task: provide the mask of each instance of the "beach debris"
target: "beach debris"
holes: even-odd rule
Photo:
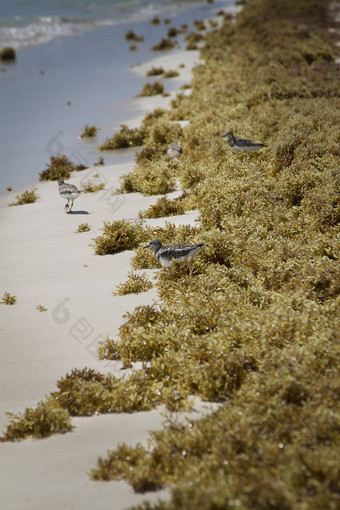
[[[196,20],[194,21],[194,25],[196,29],[196,30],[200,30],[201,31],[206,29],[206,28],[205,24],[203,20]]]
[[[169,70],[164,74],[163,78],[167,79],[171,78],[178,77],[180,73],[178,71],[174,70]]]
[[[73,171],[78,170],[74,163],[63,154],[57,154],[50,157],[50,162],[45,170],[39,173],[39,180],[41,181],[52,180],[57,181],[61,179],[68,179]]]
[[[91,228],[88,223],[83,223],[79,225],[77,231],[76,229],[75,233],[81,233],[86,232],[91,230]]]
[[[170,27],[167,32],[167,36],[170,37],[177,37],[181,32],[181,30],[174,27]]]
[[[98,161],[94,163],[94,166],[100,166],[105,164],[104,158],[101,155],[98,159]]]
[[[172,263],[174,259],[179,261],[182,260],[186,260],[190,257],[193,257],[204,244],[205,243],[200,243],[192,246],[177,244],[179,245],[169,245],[163,246],[161,242],[155,239],[149,242],[144,248],[149,248],[153,249],[156,259],[164,266],[169,267]]]
[[[138,216],[141,218],[155,218],[166,217],[184,214],[185,212],[185,204],[183,201],[185,197],[185,193],[182,196],[170,199],[166,196],[159,198],[155,204],[152,204],[149,208],[144,211],[139,211]]]
[[[130,128],[126,125],[122,124],[119,131],[114,134],[112,138],[107,138],[105,142],[98,148],[101,150],[111,150],[131,147],[135,147],[143,145],[144,139],[146,134],[145,129],[141,128]]]
[[[72,209],[73,205],[75,199],[79,196],[80,192],[76,186],[72,184],[68,183],[65,183],[64,180],[59,180],[58,183],[59,189],[59,193],[61,197],[67,200],[67,202],[64,209],[68,213],[70,213]]]
[[[156,68],[158,67],[152,67],[146,74],[146,76],[155,76],[164,74],[165,71],[164,70],[162,67]]]
[[[148,97],[156,95],[161,94],[164,92],[164,86],[162,82],[163,81],[157,81],[153,83],[145,83],[143,86],[142,90],[138,96],[136,97]]]
[[[247,153],[250,152],[255,152],[267,146],[265,144],[258,142],[252,142],[251,140],[239,138],[235,137],[232,131],[228,131],[224,133],[223,132],[222,137],[226,137],[229,145],[234,151],[238,151]]]
[[[38,312],[43,312],[48,310],[47,308],[42,305],[37,305],[36,308],[36,310],[40,311]]]
[[[37,194],[37,189],[34,185],[31,191],[26,190],[20,194],[16,195],[16,202],[13,202],[7,205],[11,206],[15,206],[33,203],[38,199],[41,197]]]
[[[117,220],[110,222],[104,222],[104,227],[102,228],[103,234],[94,238],[93,237],[94,244],[92,244],[97,255],[105,255],[117,253],[122,251],[135,249],[141,241],[141,236],[143,231],[139,224],[130,222],[125,220]]]
[[[98,128],[95,126],[90,126],[86,124],[80,136],[81,138],[86,137],[95,137],[97,134]]]
[[[0,52],[0,61],[4,61],[2,62],[8,61],[12,61],[16,60],[16,53],[13,47],[4,47]]]
[[[116,291],[113,291],[112,295],[120,295],[135,294],[143,292],[150,290],[153,286],[152,282],[150,282],[145,273],[140,274],[140,275],[133,272],[129,272],[127,281],[119,284],[116,288]]]
[[[97,184],[89,179],[89,180],[82,182],[81,187],[81,192],[88,193],[93,193],[101,190],[105,188],[105,183],[103,182]]]
[[[1,300],[0,304],[10,305],[13,305],[16,301],[17,300],[16,296],[13,296],[8,293],[10,292],[5,292],[2,301]]]
[[[168,38],[162,38],[160,42],[152,47],[152,51],[166,51],[174,48],[176,44],[172,39]]]
[[[125,39],[128,41],[139,42],[143,42],[144,40],[144,36],[137,36],[133,30],[129,30],[125,35]]]
[[[155,17],[151,19],[150,22],[151,24],[156,25],[160,24],[160,18],[156,17]]]

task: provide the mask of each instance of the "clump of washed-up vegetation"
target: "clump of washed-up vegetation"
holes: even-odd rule
[[[16,60],[16,53],[14,48],[10,47],[5,47],[0,50],[0,61],[5,62],[12,62]]]
[[[160,18],[156,16],[154,17],[150,20],[151,25],[152,24],[155,25],[159,25],[160,23]]]
[[[91,473],[93,480],[127,480],[138,493],[169,486],[170,501],[142,504],[134,510],[217,509],[336,509],[339,502],[339,359],[338,346],[340,285],[339,254],[339,96],[336,37],[329,30],[328,1],[310,2],[303,0],[251,0],[234,20],[226,16],[219,31],[206,34],[202,54],[207,64],[195,67],[191,95],[178,94],[170,111],[150,115],[143,121],[145,151],[128,178],[133,192],[140,168],[165,165],[166,145],[179,138],[185,142],[185,156],[174,164],[173,175],[188,196],[188,207],[199,209],[200,219],[196,227],[182,226],[148,227],[143,224],[122,225],[123,249],[136,249],[131,262],[133,269],[156,268],[158,300],[154,305],[142,305],[127,313],[115,339],[107,338],[98,349],[100,358],[113,360],[133,369],[122,379],[85,369],[75,370],[57,382],[57,389],[42,404],[50,411],[63,409],[70,416],[90,415],[99,412],[129,412],[154,408],[163,403],[170,412],[187,408],[191,396],[220,403],[219,409],[208,417],[179,423],[171,417],[161,431],[151,433],[149,445],[120,445],[98,461]],[[151,251],[141,247],[154,237],[165,243],[206,243],[195,258],[162,269]],[[268,147],[257,155],[235,154],[220,134],[231,128],[236,135],[264,142]],[[5,433],[7,441],[27,437],[28,418],[20,415],[14,418],[15,434]],[[103,236],[103,254],[116,252],[115,233],[118,228],[109,226]],[[178,138],[170,136],[169,127],[175,120],[190,120]]]
[[[140,93],[137,97],[148,97],[156,95],[161,94],[164,92],[164,86],[162,82],[163,81],[157,81],[153,83],[146,83],[144,84]]]
[[[134,170],[128,174],[124,174],[121,178],[121,187],[116,191],[119,193],[141,192],[145,195],[162,194],[169,193],[175,189],[175,181],[178,171],[178,164],[169,165],[166,155],[167,146],[172,142],[181,138],[183,131],[180,125],[176,123],[171,123],[168,114],[163,114],[163,110],[157,110],[154,116],[146,116],[141,129],[144,131],[144,140],[145,148],[136,156],[136,164]]]
[[[162,38],[161,41],[152,47],[152,51],[167,51],[173,49],[176,45],[176,43],[170,38]]]
[[[144,41],[144,37],[143,36],[139,36],[132,30],[130,30],[125,33],[125,39],[128,41],[138,42],[142,42]]]
[[[194,23],[195,29],[198,30],[202,31],[206,29],[206,26],[204,20],[195,20]]]
[[[164,73],[163,78],[166,79],[177,77],[179,76],[179,72],[175,70],[169,70]]]
[[[105,183],[101,182],[102,183],[96,183],[96,182],[89,179],[90,180],[83,181],[81,184],[81,191],[84,193],[93,193],[104,189],[105,187]]]
[[[80,224],[75,232],[76,233],[81,233],[86,232],[91,230],[91,228],[88,223],[83,223],[81,224]]]
[[[0,304],[11,305],[15,304],[17,299],[16,296],[12,295],[8,292],[5,292],[3,296],[2,300],[0,303]]]
[[[97,135],[98,129],[96,126],[90,126],[86,124],[80,136],[80,137],[85,138],[90,137],[94,137]]]
[[[15,206],[27,204],[36,202],[40,197],[35,186],[33,186],[31,191],[27,190],[17,195],[16,196],[16,201],[8,204],[10,206]]]
[[[149,76],[154,76],[161,75],[165,72],[163,68],[161,67],[155,67],[153,66],[148,72],[147,70],[146,76],[151,77]]]
[[[196,43],[201,42],[203,41],[205,37],[203,34],[196,32],[191,32],[185,37],[185,41],[190,44],[192,43]]]
[[[39,180],[42,181],[50,180],[57,181],[61,179],[68,179],[73,171],[76,171],[77,169],[76,165],[65,155],[61,154],[57,154],[50,157],[50,161],[45,170],[39,173]],[[81,169],[85,169],[85,167]]]
[[[48,311],[48,309],[42,305],[38,304],[37,306],[36,304],[36,310],[42,313],[43,312]]]
[[[8,441],[17,441],[26,438],[45,438],[54,434],[67,432],[73,429],[69,412],[61,407],[52,405],[42,401],[37,405],[35,409],[27,408],[23,414],[14,415],[16,414],[9,413],[10,422],[4,435],[0,440],[1,442]]]
[[[93,246],[97,255],[104,255],[116,253],[120,251],[132,249],[138,246],[143,233],[143,229],[139,224],[126,221],[127,220],[116,220],[111,222],[104,222],[104,225],[102,229],[102,234],[93,239],[94,243]]]
[[[112,138],[107,138],[105,142],[100,146],[100,150],[111,150],[125,148],[141,146],[143,144],[145,135],[143,129],[135,128],[129,128],[125,125],[121,125],[119,131],[114,134]]]
[[[172,168],[171,169],[165,161],[159,161],[156,163],[151,161],[139,166],[132,172],[121,177],[121,187],[116,191],[119,193],[123,193],[140,192],[146,195],[163,194],[171,192],[175,189],[175,174]]]
[[[131,271],[128,275],[128,279],[124,282],[119,284],[116,288],[112,295],[124,295],[128,294],[145,292],[151,289],[153,285],[147,277],[146,273],[138,274]]]
[[[171,216],[180,215],[184,213],[186,209],[185,206],[185,196],[177,197],[173,199],[170,199],[166,196],[159,198],[156,203],[151,205],[147,210],[139,212],[139,218],[157,218]]]

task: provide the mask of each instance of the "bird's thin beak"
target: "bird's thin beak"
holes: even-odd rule
[[[148,248],[150,247],[150,243],[148,244],[147,245],[143,247],[143,249]]]
[[[227,134],[227,132],[224,132],[221,136],[221,137],[225,137]]]

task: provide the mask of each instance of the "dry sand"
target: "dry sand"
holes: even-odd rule
[[[56,381],[74,368],[90,367],[104,372],[111,371],[118,375],[122,374],[120,362],[99,361],[96,356],[96,343],[108,335],[113,339],[125,313],[142,304],[151,304],[157,297],[154,289],[146,293],[120,297],[111,295],[116,285],[125,280],[130,269],[129,261],[134,252],[126,252],[104,257],[96,256],[89,244],[92,238],[99,235],[104,221],[116,219],[136,219],[139,211],[154,203],[158,197],[144,197],[140,194],[112,195],[111,192],[119,186],[119,176],[133,169],[135,152],[131,151],[131,158],[128,164],[98,167],[73,174],[69,181],[78,186],[97,172],[105,183],[105,190],[92,194],[83,194],[75,201],[73,214],[65,214],[63,210],[65,201],[59,197],[57,182],[38,183],[38,192],[41,197],[36,203],[14,207],[7,206],[13,199],[13,193],[0,199],[1,215],[0,233],[1,245],[1,296],[7,291],[18,298],[14,306],[0,306],[0,344],[1,374],[0,432],[4,431],[8,422],[6,412],[23,412],[25,408],[34,406],[55,388]],[[138,441],[146,442],[149,430],[158,428],[163,420],[161,409],[149,412],[98,416],[73,419],[74,432],[45,439],[0,444],[0,507],[6,510],[28,509],[123,509],[144,499],[156,499],[165,492],[144,496],[136,495],[125,482],[105,483],[92,482],[87,473],[96,463],[97,458],[124,441],[134,444]],[[173,69],[185,62],[185,69],[180,69],[183,80],[190,80],[191,67],[198,61],[198,53],[183,51],[155,59],[134,69],[140,73],[161,62],[163,67]],[[135,99],[133,104],[140,113],[129,125],[136,125],[147,110],[168,106],[174,91],[169,98],[158,97]],[[176,224],[193,224],[198,213],[194,211],[168,219]],[[92,227],[88,233],[74,233],[79,224],[86,222]],[[167,218],[148,221],[162,226]],[[43,305],[48,311],[38,312],[36,305]]]

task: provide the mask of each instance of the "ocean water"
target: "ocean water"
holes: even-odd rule
[[[121,23],[142,21],[148,19],[153,15],[184,9],[191,5],[200,4],[195,0],[159,0],[155,1],[143,0],[0,0],[0,47],[10,46],[16,49],[47,43],[55,38],[70,36],[93,30],[100,27],[110,26]]]

